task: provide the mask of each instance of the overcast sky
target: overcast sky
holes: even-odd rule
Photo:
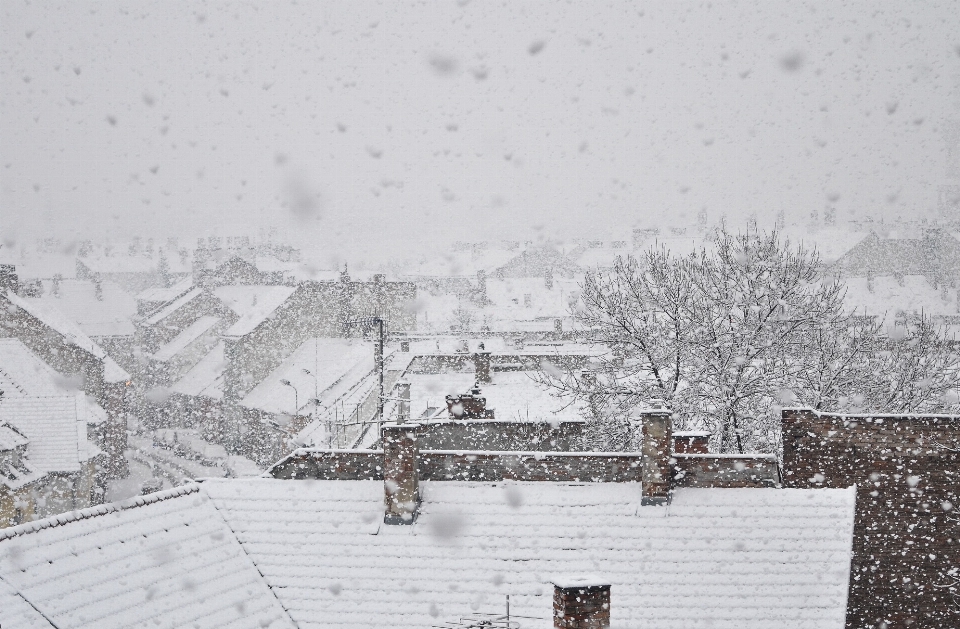
[[[960,12],[954,2],[528,2],[434,1],[410,3],[349,1],[257,2],[0,2],[0,231],[24,240],[45,231],[67,240],[93,236],[251,234],[273,226],[289,238],[344,252],[382,242],[386,252],[443,248],[447,239],[628,236],[631,226],[692,222],[703,207],[711,219],[741,220],[751,213],[769,222],[782,210],[793,221],[834,206],[840,219],[861,214],[934,216],[940,187],[951,182],[957,142],[948,139],[960,120]]]

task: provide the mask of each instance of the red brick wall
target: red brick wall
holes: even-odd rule
[[[960,488],[960,455],[942,446],[960,447],[960,418],[937,416],[845,416],[801,410],[783,411],[784,483],[787,487],[857,487],[857,497],[852,562],[846,625],[851,629],[884,626],[888,628],[960,627],[960,615],[943,584],[945,570],[960,566],[960,524],[953,518]]]

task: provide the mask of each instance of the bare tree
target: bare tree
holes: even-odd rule
[[[681,259],[664,250],[649,250],[639,258],[618,259],[612,270],[589,273],[584,282],[581,303],[574,312],[589,340],[606,348],[585,373],[543,372],[539,378],[559,395],[581,404],[588,418],[588,439],[594,447],[618,449],[628,446],[629,425],[625,419],[629,408],[649,398],[663,398],[675,411],[682,427],[707,429],[713,434],[714,446],[721,452],[778,451],[780,437],[778,420],[772,409],[789,402],[826,410],[882,409],[897,412],[943,408],[946,393],[958,385],[957,355],[929,319],[911,319],[891,338],[883,334],[883,323],[856,318],[843,312],[843,283],[826,272],[816,252],[781,241],[777,233],[751,231],[734,236],[720,228],[711,248]]]

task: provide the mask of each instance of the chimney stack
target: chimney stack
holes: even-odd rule
[[[651,400],[651,408],[639,410],[639,422],[640,450],[642,454],[642,505],[665,505],[669,502],[671,479],[671,462],[673,446],[672,429],[672,413],[658,400]]]
[[[477,383],[485,384],[491,382],[491,352],[485,350],[483,342],[481,343],[477,352],[473,356],[476,377],[475,379]]]
[[[555,579],[553,604],[554,614],[554,629],[608,629],[610,625],[610,602],[611,586],[607,581],[593,577],[582,577],[567,579]]]
[[[395,424],[383,424],[381,435],[384,454],[385,524],[413,524],[418,513],[420,500],[418,470],[418,459],[417,430],[420,424],[406,423],[401,425]]]
[[[398,406],[398,423],[403,423],[410,420],[411,390],[411,384],[406,381],[399,381],[397,384],[398,397],[400,398]]]

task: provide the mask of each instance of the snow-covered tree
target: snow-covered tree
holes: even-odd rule
[[[559,394],[583,403],[589,419],[587,435],[595,448],[616,449],[628,446],[627,409],[650,398],[661,398],[674,409],[681,427],[711,430],[715,447],[724,452],[776,451],[780,440],[776,408],[784,404],[802,404],[825,410],[887,410],[891,412],[943,409],[958,381],[957,356],[929,319],[912,318],[885,335],[883,322],[855,318],[843,311],[843,284],[827,272],[815,251],[792,246],[775,232],[765,233],[754,230],[735,235],[719,229],[711,248],[680,259],[663,250],[650,250],[638,257],[619,258],[612,269],[586,275],[581,302],[574,312],[589,340],[607,348],[583,374],[544,371],[539,378]]]

